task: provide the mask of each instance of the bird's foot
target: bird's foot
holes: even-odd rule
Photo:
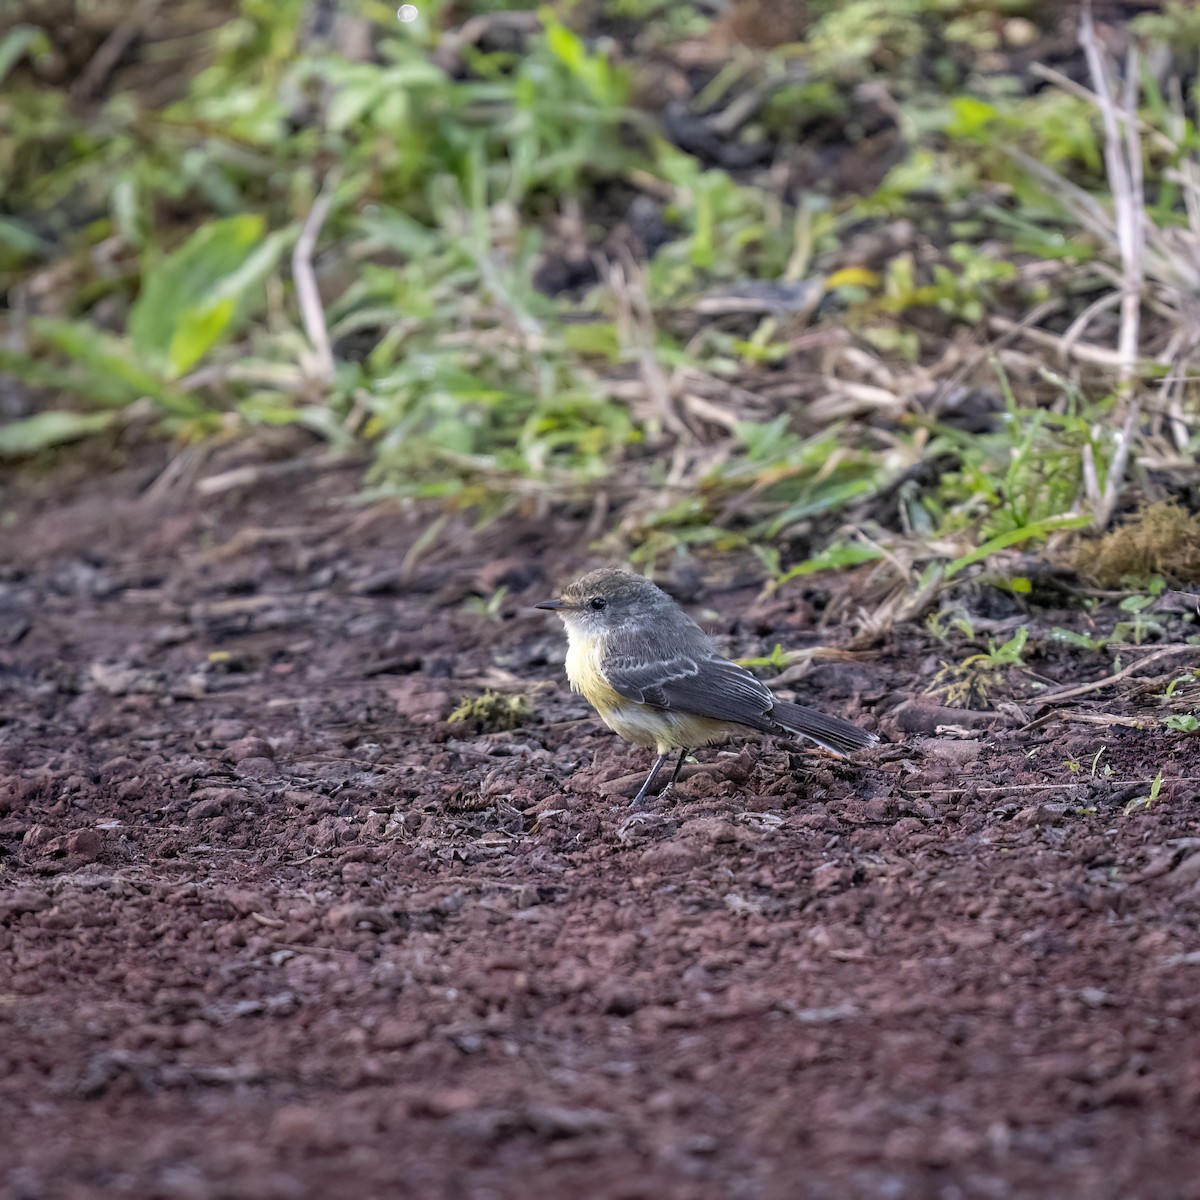
[[[632,813],[653,813],[661,806],[661,802],[669,797],[673,787],[669,783],[658,795],[640,794],[630,801],[629,808]]]
[[[655,812],[661,809],[674,808],[674,784],[667,784],[657,796],[636,796],[629,801],[629,812]]]
[[[617,840],[625,844],[641,837],[649,836],[666,823],[666,819],[661,813],[653,812],[633,812],[621,822],[616,831]]]

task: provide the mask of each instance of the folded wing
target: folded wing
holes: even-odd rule
[[[806,737],[837,754],[845,754],[877,741],[876,736],[844,720],[801,705],[778,699],[761,681],[739,665],[721,658],[678,654],[664,660],[653,660],[639,655],[607,656],[604,669],[612,687],[627,699],[660,708],[737,724],[768,733],[788,732]]]
[[[777,725],[767,717],[776,700],[769,689],[745,669],[728,660],[677,655],[666,660],[648,661],[633,656],[605,658],[605,673],[615,690],[628,699],[662,708],[714,719],[735,722],[765,731],[772,731]]]

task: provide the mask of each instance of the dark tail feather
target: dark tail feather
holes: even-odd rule
[[[878,741],[877,736],[851,723],[805,706],[781,700],[776,700],[768,716],[789,732],[801,735],[838,754],[846,754]]]

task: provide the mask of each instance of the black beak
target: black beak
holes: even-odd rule
[[[567,607],[561,599],[551,599],[537,603],[533,607],[537,609],[548,610],[558,610]]]

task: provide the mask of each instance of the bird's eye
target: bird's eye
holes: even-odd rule
[[[600,611],[606,608],[607,604],[607,600],[603,597],[598,596],[593,598],[589,602],[590,608],[596,611]]]

